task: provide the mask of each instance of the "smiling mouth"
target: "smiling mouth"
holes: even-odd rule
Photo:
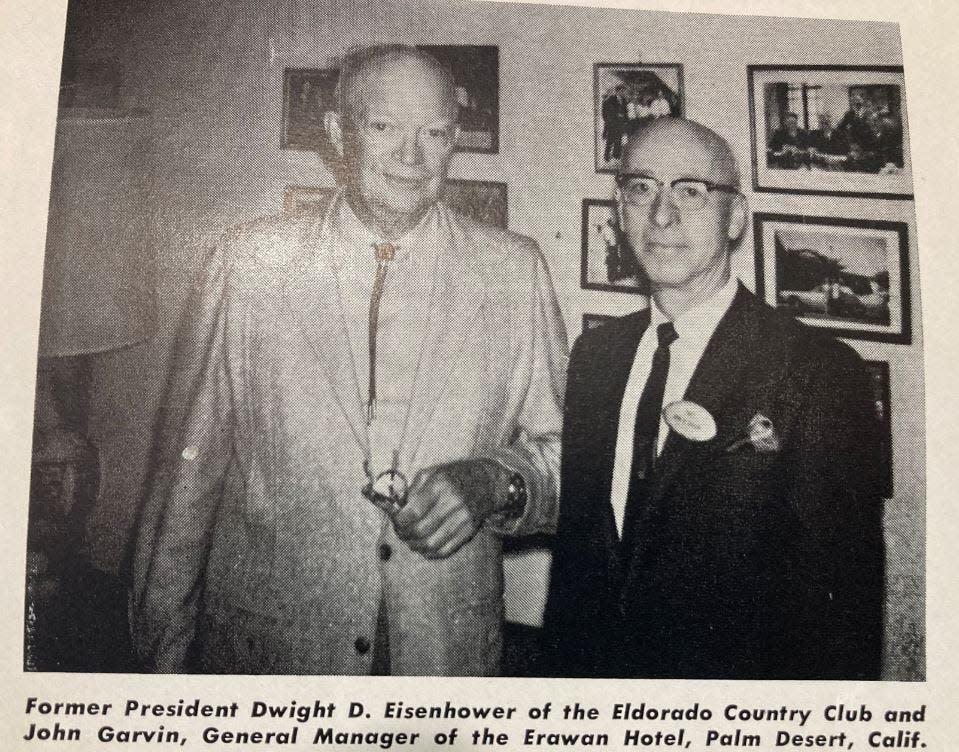
[[[671,243],[652,241],[647,241],[646,246],[647,250],[669,253],[685,250],[688,247],[683,243]]]
[[[406,176],[389,173],[385,173],[384,176],[388,182],[405,187],[415,187],[427,182],[428,178],[425,176]]]

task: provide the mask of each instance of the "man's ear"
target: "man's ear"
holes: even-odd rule
[[[339,157],[344,157],[344,136],[342,124],[342,119],[339,113],[332,111],[327,111],[324,115],[324,128]]]
[[[728,238],[730,242],[735,243],[741,238],[745,231],[748,219],[748,205],[745,197],[741,194],[735,194],[732,198],[730,208],[729,223],[727,233]]]

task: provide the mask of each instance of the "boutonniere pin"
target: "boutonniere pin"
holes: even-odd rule
[[[749,422],[746,433],[726,447],[726,452],[734,452],[750,444],[756,452],[766,453],[778,451],[780,447],[780,441],[772,421],[761,413],[756,413]]]

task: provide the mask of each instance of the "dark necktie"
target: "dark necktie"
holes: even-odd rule
[[[653,356],[651,369],[639,402],[635,420],[634,443],[629,486],[624,514],[622,542],[625,551],[630,551],[635,533],[635,522],[647,494],[648,485],[657,453],[659,428],[670,358],[669,347],[678,337],[672,322],[665,322],[657,327],[658,345]]]
[[[371,295],[369,310],[369,385],[367,409],[367,422],[371,423],[375,416],[376,402],[376,351],[379,308],[384,287],[389,263],[394,260],[398,246],[388,242],[372,245],[377,263],[376,274]]]

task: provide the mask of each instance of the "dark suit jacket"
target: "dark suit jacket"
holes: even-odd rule
[[[880,501],[877,480],[877,428],[861,359],[849,348],[768,307],[741,287],[718,327],[688,387],[686,398],[707,408],[717,421],[716,438],[699,444],[670,431],[657,463],[633,549],[621,552],[609,499],[620,405],[637,345],[649,321],[649,311],[634,313],[582,334],[571,355],[564,421],[560,515],[545,622],[547,675],[692,678],[879,678],[883,571]],[[750,446],[727,452],[757,412],[771,419],[782,446],[778,452],[759,453]]]
[[[628,118],[626,105],[625,101],[616,95],[611,95],[604,100],[602,106],[602,116],[604,123],[603,137],[612,139],[619,138],[625,130],[625,126]]]

